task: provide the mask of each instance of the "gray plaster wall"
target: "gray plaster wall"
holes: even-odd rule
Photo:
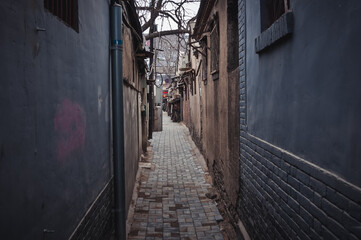
[[[111,178],[110,156],[109,99],[109,1],[79,1],[79,33],[68,27],[56,17],[44,9],[42,0],[22,1],[5,0],[0,2],[0,27],[1,31],[0,44],[0,69],[1,73],[0,90],[0,193],[0,235],[2,239],[67,239],[92,203]],[[55,230],[55,233],[47,234],[43,237],[43,229]],[[36,27],[47,29],[37,33]]]
[[[247,109],[247,122],[248,132],[253,135],[338,175],[357,186],[361,187],[361,166],[359,162],[361,155],[361,128],[359,124],[361,120],[361,84],[360,80],[361,70],[359,66],[361,59],[361,33],[358,29],[361,25],[361,4],[358,0],[332,1],[291,0],[290,4],[294,17],[294,31],[291,36],[275,44],[268,49],[257,55],[254,49],[255,38],[261,34],[261,21],[259,1],[247,0],[246,5],[246,41]]]

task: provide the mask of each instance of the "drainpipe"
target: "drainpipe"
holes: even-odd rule
[[[154,127],[154,86],[153,82],[154,74],[154,67],[152,67],[152,68],[149,79],[150,79],[149,90],[149,128],[148,139],[152,139],[152,135]],[[154,38],[151,38],[150,41],[150,52],[153,52],[154,50]],[[149,31],[149,35],[150,34],[154,32],[154,24],[151,24]],[[151,57],[150,60],[150,66],[152,66],[153,62],[153,57]]]
[[[123,98],[123,89],[122,66],[122,9],[121,5],[114,3],[111,7],[111,63],[112,85],[112,105],[113,127],[113,151],[114,185],[114,195],[115,207],[114,211],[115,223],[115,235],[117,240],[126,240],[126,225],[125,202],[125,198],[124,153],[124,121]]]

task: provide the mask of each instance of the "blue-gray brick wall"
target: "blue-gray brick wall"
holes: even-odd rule
[[[239,206],[240,217],[252,237],[256,239],[294,239],[298,237],[302,239],[316,239],[322,237],[326,239],[361,239],[361,190],[330,173],[295,156],[265,142],[245,132],[241,138],[240,177],[242,181]]]
[[[252,239],[361,239],[361,189],[325,170],[262,140],[252,135],[247,132],[247,110],[245,54],[247,50],[245,43],[246,32],[245,13],[245,0],[238,0],[239,40],[240,91],[240,186],[239,199],[237,209],[240,218],[245,226],[248,233]]]
[[[87,212],[78,225],[74,232],[68,240],[84,240],[82,239],[91,240],[103,240],[110,239],[114,230],[114,223],[112,211],[114,206],[113,199],[113,178],[104,188],[93,203],[89,208]]]
[[[246,129],[246,82],[245,75],[246,77],[245,68],[245,50],[246,52],[245,43],[245,38],[246,34],[245,29],[245,1],[243,0],[239,0],[238,3],[238,17],[239,47],[239,58],[240,80],[240,129],[243,133]]]

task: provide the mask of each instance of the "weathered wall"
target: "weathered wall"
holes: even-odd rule
[[[139,124],[140,118],[140,106],[139,99],[141,91],[140,90],[141,86],[140,81],[139,71],[136,59],[135,54],[131,29],[123,25],[123,73],[124,83],[123,87],[124,109],[124,121],[125,147],[124,145],[125,153],[125,168],[126,190],[126,211],[127,213],[131,200],[138,168],[138,164],[142,150],[139,138],[141,130],[141,125]]]
[[[294,32],[292,36],[279,42],[258,55],[255,53],[254,40],[260,33],[260,7],[258,1],[239,0],[239,54],[240,76],[240,118],[241,138],[239,214],[250,236],[255,239],[317,239],[360,238],[361,214],[360,165],[355,164],[360,157],[359,147],[360,127],[355,124],[361,120],[359,109],[360,96],[355,89],[359,89],[361,84],[357,81],[360,71],[355,64],[361,60],[358,55],[360,36],[358,29],[361,19],[356,13],[360,10],[361,4],[356,1],[334,1],[330,2],[290,1],[294,17]]]
[[[186,94],[184,90],[184,95],[182,103],[182,120],[186,125],[189,128],[192,124],[191,116],[190,111],[190,104],[191,100],[189,98],[185,98],[185,96]]]
[[[229,71],[229,66],[233,64],[229,60],[229,54],[228,50],[231,46],[228,36],[230,30],[229,26],[228,11],[227,5],[218,1],[212,12],[217,12],[219,16],[220,45],[219,66],[219,80],[213,80],[212,75],[208,75],[207,85],[205,85],[205,94],[207,97],[204,105],[209,116],[205,127],[207,136],[206,158],[209,162],[209,166],[214,178],[216,186],[221,190],[222,197],[230,204],[228,207],[233,208],[236,202],[238,189],[238,166],[237,162],[239,145],[236,137],[238,130],[238,125],[233,124],[238,122],[238,113],[236,103],[239,95],[234,91],[238,85],[238,75],[237,71]],[[208,54],[208,63],[211,63],[211,49]],[[209,68],[208,73],[212,70]]]
[[[141,151],[139,143],[139,123],[138,100],[138,93],[132,89],[124,86],[124,109],[125,145],[124,147],[125,151],[125,168],[126,190],[126,211],[127,213],[130,204],[134,187],[136,175],[138,168],[138,164],[140,157]]]
[[[236,16],[230,16],[234,13],[230,9],[232,1],[228,1],[229,6],[223,2],[217,2],[209,16],[208,23],[217,12],[219,21],[219,44],[220,48],[219,55],[219,78],[214,80],[211,74],[211,57],[212,53],[215,49],[208,49],[208,73],[206,82],[200,82],[201,90],[197,89],[199,95],[201,91],[201,96],[197,98],[191,98],[191,110],[192,122],[195,127],[195,136],[200,138],[202,151],[206,159],[210,171],[214,178],[215,184],[219,189],[225,202],[229,203],[229,210],[234,213],[238,195],[239,153],[239,113],[238,104],[239,72],[237,68],[238,57],[232,58],[228,50],[232,47],[232,43],[237,42],[238,37],[237,30],[237,20],[231,25],[231,18]],[[207,34],[208,42],[208,47],[211,47],[211,38]],[[237,2],[235,0],[233,8],[237,6]],[[201,74],[199,74],[198,81],[201,81]],[[231,34],[233,28],[234,34]]]
[[[194,48],[191,48],[187,54],[190,60],[190,66],[195,70],[195,74],[197,74],[193,83],[193,95],[189,92],[189,99],[187,100],[183,99],[184,104],[183,105],[183,120],[188,128],[193,139],[198,147],[202,150],[202,137],[201,114],[202,109],[201,100],[201,95],[203,84],[201,80],[201,68],[200,63],[201,55],[199,54],[198,58],[195,57],[194,52]],[[195,30],[194,29],[195,24],[193,21],[190,25],[191,31]],[[196,42],[195,38],[190,38],[190,42]],[[189,89],[192,86],[188,85]]]
[[[191,121],[188,127],[192,136],[193,139],[196,143],[198,147],[201,147],[202,135],[201,115],[202,109],[201,97],[202,93],[203,83],[201,80],[201,75],[199,70],[198,75],[195,79],[195,87],[196,89],[194,93],[190,98],[190,109]],[[191,55],[191,65],[192,67],[196,72],[199,65],[200,59],[200,55],[198,59],[197,58],[196,60],[192,50]],[[196,41],[193,38],[192,41]]]
[[[225,179],[224,181],[227,194],[232,204],[232,208],[237,205],[237,200],[239,192],[239,153],[240,155],[239,146],[239,101],[237,101],[239,98],[239,69],[237,68],[228,74],[229,87],[228,92],[229,96],[228,103],[229,107],[228,112],[228,135],[227,133],[228,141],[228,161],[225,165],[227,170],[223,174]]]
[[[220,42],[219,71],[219,77],[216,81],[212,79],[210,63],[211,63],[211,53],[208,48],[208,73],[206,85],[204,85],[204,97],[202,100],[205,112],[203,119],[207,119],[202,123],[204,124],[203,129],[205,130],[204,143],[203,147],[210,170],[213,172],[214,164],[223,165],[222,162],[226,161],[227,147],[227,137],[226,137],[228,126],[228,115],[226,114],[228,111],[228,105],[227,98],[228,94],[227,77],[227,72],[224,66],[226,66],[226,37],[226,28],[221,27],[219,28]],[[218,12],[219,16],[219,26],[226,26],[226,5],[217,3],[209,17],[211,20],[213,13]],[[208,35],[208,46],[210,49],[210,38]]]
[[[94,200],[110,180],[109,107],[109,7],[108,1],[79,1],[79,33],[69,28],[53,15],[44,9],[42,0],[24,1],[14,1],[6,0],[0,2],[0,26],[1,32],[0,67],[1,71],[0,108],[2,112],[0,120],[0,147],[1,151],[0,170],[0,190],[1,194],[0,205],[0,235],[5,239],[43,239],[43,229],[51,229],[56,231],[44,239],[67,239]],[[36,27],[47,29],[37,33]]]
[[[226,180],[225,180],[227,192],[229,199],[232,203],[232,207],[236,207],[239,187],[239,153],[240,155],[239,146],[239,124],[239,85],[238,52],[238,1],[236,0],[228,0],[227,3],[227,62],[228,80],[228,131],[228,137],[229,161],[227,164],[228,171],[225,176]]]

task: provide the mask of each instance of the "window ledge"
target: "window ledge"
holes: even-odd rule
[[[255,40],[255,49],[256,53],[259,53],[265,49],[269,47],[282,38],[292,33],[293,31],[294,26],[293,21],[293,14],[292,12],[288,12],[284,14],[267,29],[260,34]]]
[[[219,71],[217,70],[215,70],[211,72],[212,77],[213,81],[220,79],[219,78]]]

